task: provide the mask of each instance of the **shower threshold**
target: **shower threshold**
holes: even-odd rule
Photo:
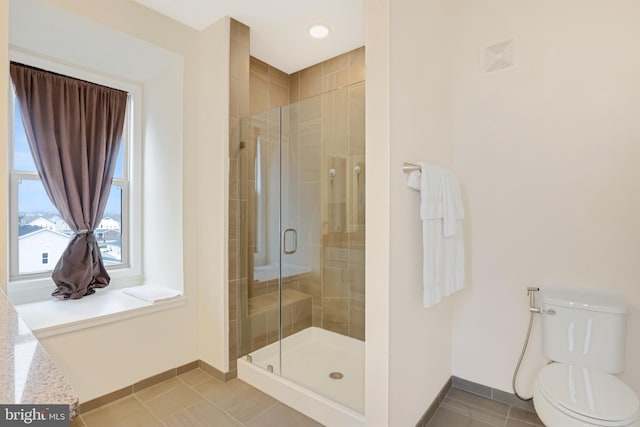
[[[251,353],[251,362],[244,358],[238,359],[238,377],[289,406],[305,414],[323,424],[333,426],[364,426],[364,342],[350,337],[316,327],[310,327],[283,339],[281,345],[278,341]],[[282,375],[280,371],[279,351],[282,347]],[[268,369],[269,365],[274,369],[272,374]]]

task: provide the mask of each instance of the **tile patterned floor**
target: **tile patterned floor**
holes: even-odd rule
[[[195,369],[107,405],[83,414],[71,423],[71,427],[276,427],[316,427],[322,425],[281,403],[238,379],[234,379],[225,383],[218,380],[201,369]],[[535,414],[509,405],[457,389],[451,389],[426,427],[521,427],[544,426]]]
[[[234,379],[225,383],[218,380],[201,369],[195,369],[171,379],[104,406],[83,414],[71,423],[71,427],[241,427],[289,427],[314,427],[322,425],[290,408],[238,379]]]
[[[529,412],[516,407],[457,389],[451,389],[448,393],[433,417],[426,427],[521,427],[544,426],[535,413]]]

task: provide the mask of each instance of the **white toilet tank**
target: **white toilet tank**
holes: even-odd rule
[[[543,311],[541,318],[541,332],[543,352],[550,359],[556,362],[586,367],[614,374],[622,372],[623,364],[627,309],[625,301],[621,295],[609,291],[565,288],[547,288],[541,290],[540,300]]]

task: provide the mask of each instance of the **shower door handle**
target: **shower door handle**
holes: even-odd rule
[[[282,235],[282,241],[283,253],[286,255],[292,254],[296,252],[297,250],[298,239],[297,236],[297,230],[294,228],[287,228],[283,230]],[[287,233],[292,233],[293,237],[293,247],[291,250],[287,249]]]

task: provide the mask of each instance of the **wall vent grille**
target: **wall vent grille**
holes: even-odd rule
[[[507,41],[487,46],[484,51],[484,67],[486,72],[490,72],[514,66],[515,64],[515,49],[513,40]]]

